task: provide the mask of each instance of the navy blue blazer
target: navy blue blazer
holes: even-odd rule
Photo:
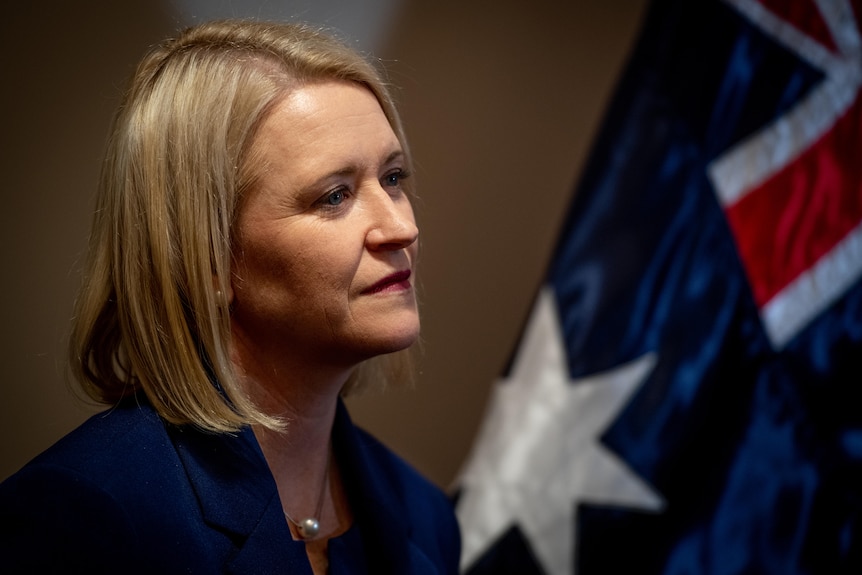
[[[159,573],[312,574],[303,543],[291,539],[273,478],[253,433],[248,428],[234,435],[204,433],[192,428],[167,425],[146,402],[130,400],[118,407],[93,417],[0,485],[0,571],[7,573]],[[329,541],[330,574],[457,574],[461,540],[450,499],[379,442],[353,425],[343,404],[339,403],[333,434],[333,444],[355,520],[348,533]]]

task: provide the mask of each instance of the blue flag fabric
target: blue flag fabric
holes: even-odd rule
[[[862,215],[862,45],[859,41],[860,1],[656,0],[651,4],[639,39],[611,103],[581,181],[546,280],[556,296],[569,371],[573,379],[610,370],[653,351],[656,366],[601,437],[601,442],[662,496],[667,505],[659,514],[581,501],[560,501],[560,506],[577,505],[574,574],[769,574],[862,573]],[[471,575],[545,572],[516,522],[468,571]]]

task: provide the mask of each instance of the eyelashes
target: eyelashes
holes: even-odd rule
[[[403,169],[398,169],[394,171],[389,173],[384,176],[381,183],[388,186],[393,187],[400,187],[402,181],[407,179],[412,175],[407,170]]]
[[[325,193],[316,203],[321,208],[327,210],[335,210],[341,208],[347,201],[353,197],[354,191],[348,186],[341,185]],[[380,185],[385,189],[390,190],[394,189],[400,192],[403,182],[411,176],[410,172],[404,169],[399,168],[384,175],[380,180]]]

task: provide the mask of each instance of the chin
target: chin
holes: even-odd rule
[[[419,330],[417,326],[417,329],[398,334],[388,339],[385,346],[387,349],[380,353],[390,353],[400,351],[413,345],[419,339]]]
[[[369,350],[370,356],[379,355],[400,351],[408,348],[418,340],[420,332],[418,320],[415,319],[411,322],[403,322],[384,332],[372,335],[366,340]]]

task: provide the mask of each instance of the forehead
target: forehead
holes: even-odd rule
[[[379,171],[395,157],[403,157],[403,149],[375,95],[365,87],[351,82],[328,81],[300,86],[287,94],[276,104],[262,123],[253,143],[252,161],[258,165],[249,167],[256,173],[256,189],[281,195],[306,190],[315,190],[340,174],[362,174],[379,176]]]
[[[326,81],[304,85],[292,90],[277,103],[265,119],[255,139],[255,143],[260,152],[275,152],[285,159],[287,155],[308,160],[328,156],[332,153],[369,153],[384,148],[386,153],[390,153],[393,147],[401,148],[398,140],[376,97],[370,90],[356,83],[341,81]]]

